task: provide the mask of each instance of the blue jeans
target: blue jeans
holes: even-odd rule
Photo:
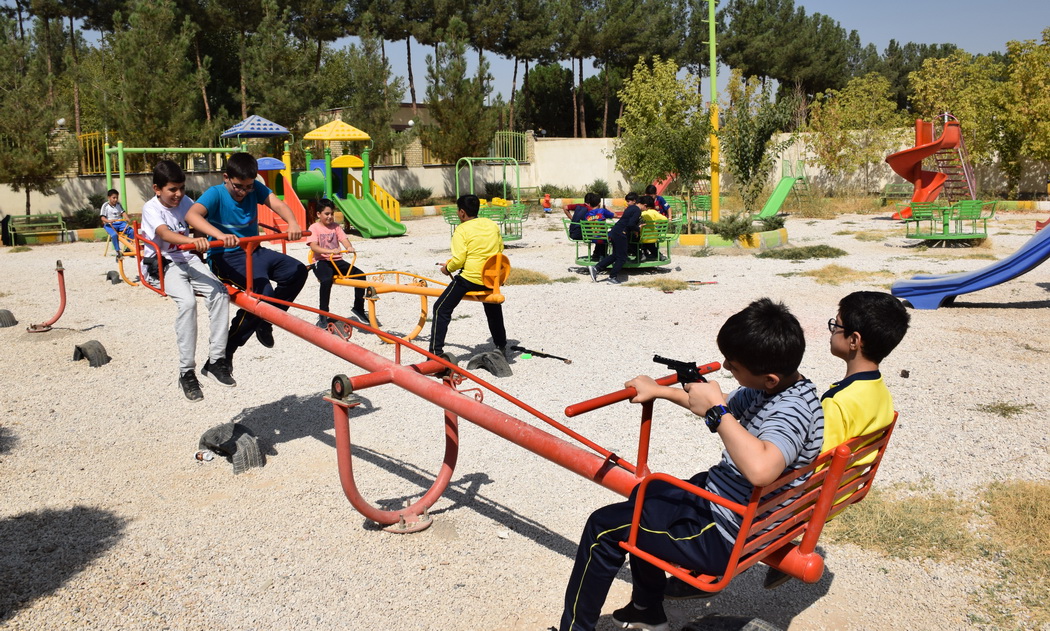
[[[122,233],[130,239],[134,239],[134,231],[127,221],[114,221],[103,225],[104,230],[110,235],[111,242],[115,253],[121,253],[123,250],[119,240],[119,233]]]
[[[293,302],[305,284],[308,274],[305,265],[290,256],[269,249],[257,248],[252,255],[253,273],[252,292],[287,302]],[[242,289],[246,287],[246,258],[244,249],[239,248],[230,251],[216,250],[211,253],[210,260],[214,272],[219,279]],[[272,329],[272,323],[263,321],[258,317],[240,309],[231,323],[227,344],[227,359],[231,358],[236,349],[245,344],[259,328]],[[279,309],[288,310],[288,306],[270,303]],[[277,286],[271,285],[271,279]]]

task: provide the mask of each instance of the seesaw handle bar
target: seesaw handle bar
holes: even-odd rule
[[[270,241],[284,240],[288,238],[288,233],[278,233],[274,234],[245,237],[238,237],[239,246],[255,243]],[[209,248],[221,247],[225,247],[223,241],[219,240],[213,240],[209,241]],[[176,248],[180,250],[189,250],[194,249],[194,245],[190,243],[178,245]],[[310,236],[310,231],[302,231],[302,237]]]
[[[638,394],[633,387],[624,389],[568,406],[565,410],[566,417],[572,417],[604,407],[621,401],[628,400]],[[717,371],[722,367],[718,361],[698,366],[698,372],[702,375]],[[677,374],[673,374],[656,379],[657,384],[668,386],[677,382]]]

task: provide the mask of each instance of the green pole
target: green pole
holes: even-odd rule
[[[120,191],[121,197],[126,203],[128,199],[126,192],[126,181],[124,145],[122,140],[117,142],[118,168],[120,183]]]
[[[332,160],[330,144],[326,142],[324,151],[325,161],[325,194],[328,199],[332,199],[332,181],[333,177],[332,164]]]
[[[371,195],[370,168],[370,148],[366,145],[362,151],[362,159],[363,163],[362,170],[362,199],[363,199]]]

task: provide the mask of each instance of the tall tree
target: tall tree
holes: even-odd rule
[[[927,45],[909,42],[902,46],[899,42],[891,39],[880,60],[877,70],[888,79],[895,92],[895,99],[898,109],[910,111],[913,93],[909,79],[909,75],[920,68],[925,60],[929,58],[942,58],[950,56],[957,48],[954,44]]]
[[[291,34],[302,42],[313,42],[313,72],[319,71],[325,43],[330,43],[346,35],[355,20],[354,5],[348,0],[286,0],[285,4],[288,11]]]
[[[573,82],[573,71],[556,63],[544,63],[536,66],[525,77],[522,90],[518,96],[516,108],[520,115],[518,122],[518,129],[533,129],[540,137],[569,137],[572,132],[572,122],[571,101],[569,97]]]
[[[753,213],[757,210],[757,202],[772,173],[776,158],[793,142],[793,138],[777,143],[771,141],[774,135],[789,128],[796,105],[789,99],[773,102],[770,85],[760,88],[760,81],[755,76],[745,81],[740,71],[734,68],[727,89],[730,104],[722,109],[724,120],[720,135],[727,170],[737,182],[746,212]]]
[[[25,193],[25,215],[31,213],[31,193],[36,192],[49,195],[56,191],[59,178],[71,165],[74,154],[71,148],[54,135],[55,120],[64,114],[63,110],[47,99],[48,85],[47,77],[38,71],[34,71],[31,57],[45,54],[41,42],[18,38],[18,23],[5,17],[0,18],[0,119],[0,181],[10,184],[15,191]]]
[[[527,100],[529,65],[531,61],[546,61],[554,59],[553,47],[556,36],[552,6],[555,0],[513,0],[513,12],[510,20],[505,50],[499,51],[514,60],[509,116],[511,128],[527,128],[529,125],[516,125],[515,120],[516,110],[519,100],[517,96],[517,76],[519,62],[524,62],[523,88],[526,92],[525,99]]]
[[[491,90],[491,77],[488,73],[488,64],[484,62],[479,66],[475,77],[467,76],[466,47],[466,24],[454,17],[448,27],[445,42],[437,44],[435,56],[427,56],[428,81],[427,100],[433,124],[421,125],[420,135],[423,143],[441,160],[452,163],[462,157],[487,155],[496,130],[497,122],[493,111],[485,107],[485,101]]]

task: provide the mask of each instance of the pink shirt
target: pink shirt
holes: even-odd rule
[[[309,228],[311,234],[307,239],[307,244],[315,243],[320,247],[326,249],[342,249],[341,242],[347,238],[346,234],[338,223],[333,223],[330,228],[319,222],[315,222]],[[342,254],[315,254],[316,258],[324,260],[342,260]]]

